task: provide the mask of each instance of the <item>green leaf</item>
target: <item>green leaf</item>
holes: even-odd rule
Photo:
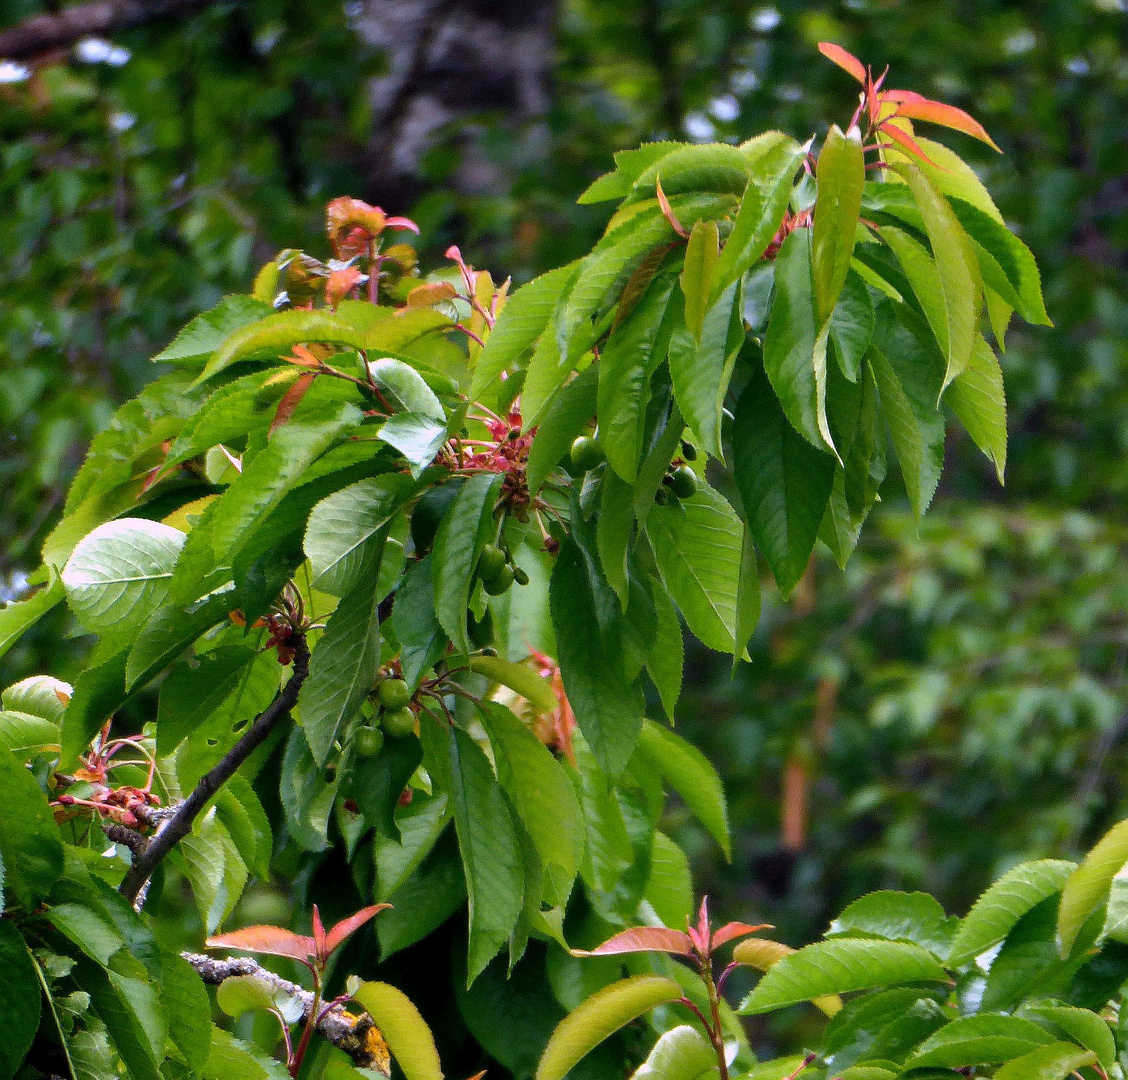
[[[943,462],[945,428],[943,415],[936,406],[943,379],[940,356],[928,348],[917,332],[892,315],[884,304],[875,335],[876,344],[871,347],[872,368],[878,392],[882,415],[888,425],[913,512],[919,518],[927,508],[938,485]]]
[[[961,924],[951,947],[949,962],[952,967],[960,967],[1003,940],[1022,917],[1040,903],[1060,891],[1076,864],[1055,860],[1043,860],[1021,864],[1008,872],[981,895]]]
[[[97,963],[104,967],[108,965],[111,957],[125,945],[125,941],[114,925],[105,916],[89,907],[74,903],[65,903],[49,906],[45,915],[52,925]]]
[[[526,480],[531,494],[535,494],[567,453],[573,440],[581,433],[596,410],[597,380],[603,375],[602,363],[588,366],[562,387],[552,398],[538,425],[537,432],[530,447],[526,473]]]
[[[154,988],[149,982],[98,967],[84,959],[76,966],[76,979],[90,995],[93,1010],[106,1026],[111,1042],[124,1063],[130,1080],[160,1080],[159,1063],[163,1058],[168,1026]]]
[[[890,940],[910,941],[928,949],[943,960],[947,955],[958,920],[947,917],[942,907],[933,897],[921,892],[908,893],[889,890],[883,890],[866,895],[849,905],[831,924],[826,937],[839,936],[878,937]]]
[[[408,412],[393,415],[377,431],[378,437],[399,451],[408,462],[412,477],[417,479],[434,460],[447,438],[447,430],[445,421],[436,420],[422,413]]]
[[[829,337],[843,374],[852,382],[857,382],[863,358],[873,337],[875,316],[874,305],[867,286],[856,272],[850,272],[847,277],[830,320]]]
[[[501,478],[499,474],[479,473],[463,484],[439,526],[435,539],[432,561],[436,617],[460,653],[469,655],[471,647],[467,631],[467,612],[477,558],[483,546],[492,539],[494,503]]]
[[[93,632],[107,631],[129,625],[139,626],[161,605],[167,595],[173,568],[186,539],[185,533],[166,525],[145,519],[124,518],[101,525],[77,544],[61,574],[69,605],[85,628]]]
[[[471,984],[508,939],[522,911],[524,880],[517,832],[507,803],[486,755],[467,733],[459,728],[452,728],[448,735],[452,786],[452,803],[469,899],[470,936],[467,985]]]
[[[401,647],[400,658],[403,676],[414,690],[424,673],[434,665],[445,653],[448,639],[435,615],[435,597],[431,555],[427,555],[408,569],[398,589],[391,617],[392,630]]]
[[[643,295],[612,333],[594,367],[598,374],[598,393],[597,408],[600,440],[612,469],[623,479],[632,483],[636,477],[642,449],[646,411],[651,378],[664,357],[673,323],[667,313],[675,283],[673,274],[659,273],[651,282]]]
[[[979,268],[967,236],[948,202],[915,165],[908,163],[900,167],[921,212],[939,273],[941,292],[947,317],[944,335],[937,334],[947,358],[947,368],[943,383],[944,388],[968,366],[977,337],[979,313],[982,301],[982,280]]]
[[[297,1023],[304,1014],[303,1002],[295,996],[288,994],[274,982],[254,974],[232,976],[222,981],[216,991],[216,1003],[227,1016],[237,1019],[252,1010],[269,1010],[278,1012],[289,1024]]]
[[[27,713],[0,710],[0,747],[10,752],[22,761],[27,761],[35,754],[46,751],[56,753],[60,743],[60,735],[59,724]]]
[[[228,1032],[213,1026],[211,1032],[211,1044],[208,1060],[201,1072],[204,1080],[287,1080],[289,1074],[282,1065],[259,1051],[251,1045],[231,1036]]]
[[[561,765],[529,729],[507,709],[494,703],[484,703],[480,714],[494,753],[499,780],[547,871],[546,898],[553,907],[566,903],[583,851],[583,822],[574,787]]]
[[[525,664],[513,662],[498,657],[475,655],[468,660],[468,668],[485,676],[493,682],[506,686],[528,700],[538,712],[551,713],[558,707],[558,702],[550,684]]]
[[[477,400],[502,373],[520,361],[548,326],[560,298],[579,269],[579,262],[573,262],[542,275],[520,288],[508,298],[477,360],[470,392],[471,399]]]
[[[715,769],[705,756],[691,744],[661,725],[647,719],[643,725],[638,748],[649,764],[666,781],[719,844],[727,859],[731,859],[731,842],[726,802],[721,781]]]
[[[582,205],[622,198],[629,194],[634,183],[649,167],[677,149],[684,147],[686,143],[670,141],[648,142],[635,149],[620,151],[614,154],[616,169],[599,177],[580,195],[577,202]]]
[[[40,675],[24,679],[6,688],[0,695],[0,705],[3,709],[26,714],[57,723],[62,718],[66,703],[73,693],[73,686],[50,676]]]
[[[1059,953],[1064,958],[1068,958],[1083,926],[1088,918],[1108,902],[1113,879],[1128,862],[1128,821],[1122,821],[1107,832],[1090,851],[1082,862],[1065,881],[1057,918],[1057,938]]]
[[[650,163],[634,182],[625,205],[643,203],[655,195],[659,180],[667,196],[706,192],[725,193],[731,196],[739,196],[747,184],[751,154],[744,148],[715,143],[678,146],[671,152]],[[689,229],[693,223],[682,219],[684,225]]]
[[[666,927],[677,928],[684,927],[694,914],[694,893],[690,867],[687,855],[677,843],[661,831],[655,831],[650,860],[650,874],[643,897],[650,905]]]
[[[924,1041],[906,1063],[907,1068],[937,1067],[958,1069],[968,1066],[1005,1062],[1053,1042],[1053,1037],[1041,1027],[1030,1021],[1007,1015],[980,1014],[956,1018]]]
[[[51,567],[49,583],[35,591],[31,596],[19,601],[9,602],[0,609],[0,658],[44,615],[65,598],[65,588],[56,571]]]
[[[679,999],[682,995],[679,985],[671,979],[655,975],[640,975],[616,982],[598,991],[567,1016],[554,1031],[538,1067],[535,1080],[562,1080],[582,1058],[617,1030],[659,1005]]]
[[[669,366],[675,398],[688,426],[693,430],[702,449],[718,459],[722,459],[721,430],[722,408],[736,352],[743,341],[743,328],[740,322],[739,283],[735,283],[719,297],[706,314],[700,336],[696,338],[682,321],[674,325],[669,345]]]
[[[773,131],[765,136],[764,151],[752,164],[752,176],[745,190],[730,233],[719,258],[714,278],[714,291],[718,294],[743,276],[762,256],[781,225],[791,196],[795,174],[805,152],[791,137]]]
[[[832,125],[818,159],[816,171],[817,189],[812,232],[812,270],[818,322],[822,325],[831,317],[847,276],[854,247],[865,177],[865,166],[860,133],[856,127],[846,136],[837,125]]]
[[[675,605],[660,582],[652,580],[651,595],[654,605],[654,643],[646,659],[646,669],[657,690],[667,716],[672,722],[682,686],[684,663],[684,644],[682,638],[682,629]],[[738,598],[738,637],[741,609]]]
[[[10,1080],[17,1072],[34,1039],[39,1026],[41,1007],[41,991],[34,963],[22,936],[14,923],[0,920],[0,970],[4,971],[0,983],[0,1014],[4,1019],[4,1037],[0,1042],[0,1080]]]
[[[1035,1003],[1022,1005],[1022,1014],[1049,1025],[1052,1030],[1056,1028],[1085,1048],[1096,1052],[1101,1066],[1108,1070],[1116,1059],[1116,1042],[1108,1022],[1094,1012],[1087,1009],[1061,1005]]]
[[[230,333],[215,351],[196,380],[196,384],[206,381],[233,364],[250,359],[275,359],[282,356],[295,345],[300,343],[321,342],[343,345],[351,348],[364,349],[367,343],[364,333],[339,316],[326,311],[292,310],[274,313]]]
[[[626,679],[618,659],[618,651],[608,648],[601,633],[595,598],[586,572],[582,553],[573,539],[568,539],[561,548],[552,575],[550,589],[550,607],[564,687],[580,728],[601,765],[610,775],[618,775],[629,760],[641,726],[645,705],[640,688]]]
[[[216,809],[212,807],[195,822],[192,833],[179,843],[178,850],[183,857],[187,878],[192,887],[201,919],[208,934],[214,933],[233,910],[240,899],[248,878],[247,868],[226,828],[219,819]]]
[[[172,603],[188,604],[227,579],[227,571],[238,552],[293,488],[307,480],[316,460],[350,429],[363,419],[359,407],[346,402],[313,402],[305,409],[309,395],[289,421],[277,430],[227,490],[210,504],[199,523],[191,532],[178,560],[168,592]]]
[[[1094,1063],[1098,1056],[1092,1051],[1079,1050],[1073,1043],[1059,1042],[1033,1051],[1009,1062],[996,1072],[994,1080],[1062,1080],[1081,1068]]]
[[[64,855],[59,833],[47,801],[33,775],[16,756],[6,750],[0,750],[0,789],[4,794],[4,811],[0,816],[0,862],[3,866],[5,894],[12,894],[27,911],[34,910],[49,893],[62,871]]]
[[[329,618],[323,633],[312,650],[308,679],[301,689],[298,701],[298,716],[315,760],[320,765],[325,763],[341,730],[358,711],[375,680],[380,658],[379,590],[377,586],[384,541],[381,537],[365,571],[359,572],[354,589],[345,596]]]
[[[755,1015],[820,997],[871,988],[923,981],[946,981],[947,975],[935,958],[920,946],[906,943],[859,939],[846,939],[815,943],[781,959],[770,968],[752,992],[746,998],[738,1011],[744,1015]]]
[[[743,533],[743,526],[727,500],[702,481],[695,495],[675,505],[655,506],[649,516],[646,528],[664,583],[681,611],[690,629],[704,644],[718,651],[734,653]]]
[[[614,472],[608,469],[603,475],[600,511],[596,524],[597,545],[603,570],[608,582],[625,608],[628,600],[628,577],[627,562],[634,530],[633,489]]]
[[[734,473],[749,527],[759,549],[763,552],[782,593],[787,596],[802,577],[810,559],[832,487],[835,465],[834,457],[805,441],[788,422],[766,378],[759,374],[749,382],[738,401],[733,436]]]
[[[399,411],[416,413],[445,425],[446,417],[444,410],[437,396],[420,373],[405,362],[389,357],[367,362],[367,370],[389,404]]]
[[[685,325],[696,342],[700,342],[706,314],[708,309],[719,253],[719,235],[716,222],[700,220],[694,225],[688,240],[682,271],[679,279],[685,303]]]
[[[632,1080],[710,1080],[719,1074],[714,1050],[706,1038],[690,1025],[681,1025],[666,1032],[658,1039],[646,1060],[634,1073]]]
[[[174,952],[162,951],[160,958],[160,979],[157,987],[161,1006],[166,1016],[174,1019],[169,1025],[169,1037],[190,1067],[198,1071],[203,1070],[209,1057],[212,1032],[210,1000],[201,978],[183,958]]]
[[[230,729],[233,724],[251,719],[265,708],[279,688],[280,669],[272,657],[256,662],[256,651],[240,646],[225,646],[199,656],[194,666],[176,665],[161,684],[156,727],[158,757],[167,757],[193,732],[205,725],[210,729],[222,727]]]
[[[259,321],[273,312],[271,305],[245,295],[232,295],[225,298],[209,311],[195,317],[178,334],[171,344],[151,359],[155,363],[187,363],[202,360],[210,355],[235,331]]]
[[[768,378],[784,412],[792,425],[812,446],[821,449],[834,447],[825,429],[825,345],[829,329],[821,335],[813,295],[810,229],[800,229],[791,233],[784,242],[775,261],[775,286],[768,328],[764,343],[764,365]],[[816,346],[822,338],[821,352],[816,356]]]
[[[375,544],[377,535],[417,489],[403,475],[389,474],[359,481],[329,495],[314,507],[305,530],[304,549],[309,560],[313,586],[336,596],[345,596],[355,585],[371,555],[370,548]]]
[[[995,464],[999,482],[1003,484],[1007,450],[1006,402],[1002,373],[997,356],[981,334],[968,366],[950,385],[946,400],[953,413],[982,452]]]
[[[373,1019],[384,1036],[392,1055],[408,1080],[442,1080],[443,1073],[432,1033],[413,1003],[398,989],[386,983],[365,982],[353,996]]]

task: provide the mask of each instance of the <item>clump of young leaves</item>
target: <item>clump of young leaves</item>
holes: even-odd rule
[[[765,973],[737,1010],[744,1015],[760,1015],[809,1002],[817,1005],[828,1018],[817,1045],[806,1053],[757,1064],[723,1042],[720,1023],[695,1010],[677,982],[656,972],[635,974],[600,991],[560,1023],[542,1059],[537,1080],[558,1080],[607,1036],[657,1006],[678,1000],[696,1013],[693,1022],[668,1028],[634,1076],[640,1080],[713,1077],[756,1080],[891,1080],[903,1076],[921,1080],[979,1076],[1010,1080],[1061,1080],[1073,1076],[1095,1080],[1124,1077],[1128,1059],[1123,986],[1128,979],[1123,868],[1128,857],[1128,823],[1122,822],[1102,838],[1080,865],[1058,859],[1019,863],[986,891],[963,919],[949,916],[928,894],[887,891],[862,896],[833,921],[822,940],[796,951],[769,939],[744,936],[765,927],[722,928],[713,935],[712,946],[737,938],[732,961],[715,985],[701,926],[679,936],[672,930],[645,928],[621,933],[587,955],[664,952],[691,962],[711,998],[731,970],[747,966]]]
[[[865,71],[863,104],[845,132],[832,126],[818,153],[775,131],[738,146],[653,143],[623,154],[581,201],[621,200],[592,254],[514,292],[449,249],[450,267],[421,278],[411,246],[388,239],[416,226],[352,198],[334,199],[326,217],[332,259],[286,250],[260,272],[251,296],[232,296],[191,322],[155,360],[171,366],[97,436],[45,547],[37,594],[0,612],[0,651],[62,600],[98,643],[72,689],[10,687],[0,727],[18,798],[4,812],[0,846],[20,933],[39,934],[41,902],[83,905],[52,890],[61,867],[113,895],[118,929],[148,925],[134,910],[169,866],[189,881],[207,934],[229,918],[252,876],[266,880],[279,853],[311,871],[339,848],[364,902],[395,904],[375,925],[382,959],[421,940],[466,905],[469,944],[455,957],[461,1011],[483,1046],[516,1071],[519,1051],[482,1019],[481,976],[503,949],[513,969],[535,938],[557,974],[546,1018],[575,1005],[576,959],[563,950],[644,921],[678,928],[692,912],[686,856],[658,827],[667,789],[675,791],[728,854],[728,817],[716,772],[696,750],[647,714],[647,694],[672,719],[682,682],[681,620],[706,645],[741,659],[759,612],[758,550],[786,594],[800,578],[819,536],[844,563],[885,476],[887,434],[917,515],[929,504],[941,468],[947,409],[1002,471],[1007,440],[999,363],[980,327],[985,311],[999,347],[1012,310],[1044,321],[1036,267],[968,167],[950,151],[911,132],[911,118],[953,123],[953,112],[881,88]],[[116,995],[92,1010],[115,1053],[141,1076],[178,1071],[168,1061],[234,1074],[204,1015],[189,1051],[144,1011],[123,1023],[116,975],[138,979],[135,1000],[151,1002],[165,969],[129,961],[112,936],[75,978],[79,994],[105,977]],[[742,1036],[713,984],[690,981],[675,998],[708,1015],[712,1049]],[[159,682],[159,706],[141,738],[113,735],[112,715]],[[731,461],[740,509],[708,481]],[[396,1024],[376,1016],[394,990],[358,995],[377,1022]],[[110,748],[132,746],[146,761],[110,767]],[[272,821],[255,789],[277,787],[281,816]]]

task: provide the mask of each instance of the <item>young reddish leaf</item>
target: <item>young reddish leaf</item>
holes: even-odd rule
[[[894,102],[897,106],[896,115],[912,119],[935,123],[965,133],[986,143],[998,151],[1002,152],[980,123],[962,109],[926,98],[916,92],[901,90],[888,90],[881,95],[883,101]]]
[[[325,940],[325,953],[326,959],[349,937],[380,912],[391,907],[387,902],[366,907],[335,924],[328,933]]]
[[[688,238],[689,234],[676,216],[661,186],[660,178],[656,176],[656,196],[663,214],[676,233],[683,238]]]
[[[573,956],[599,956],[640,952],[664,952],[676,955],[689,956],[693,951],[689,935],[682,932],[662,927],[639,927],[626,930],[617,934],[593,950],[571,950]]]
[[[407,308],[428,307],[440,302],[452,299],[457,295],[457,290],[452,282],[447,281],[426,283],[413,288],[406,298]]]
[[[696,927],[687,924],[688,936],[695,951],[702,956],[707,956],[710,952],[710,932],[707,903],[707,897],[703,897],[700,905]]]
[[[711,947],[713,951],[736,939],[750,935],[766,929],[775,928],[770,924],[762,924],[754,925],[737,922],[730,922],[719,928],[712,936]]]
[[[320,916],[318,905],[314,903],[312,911],[312,922],[313,938],[315,945],[315,950],[317,958],[323,963],[328,954],[326,947],[326,935],[324,926]]]
[[[280,927],[265,925],[257,925],[207,938],[206,945],[210,948],[226,948],[257,953],[287,957],[308,963],[309,959],[316,955],[315,941],[312,936],[299,935]]]
[[[887,121],[878,126],[878,130],[889,137],[911,155],[942,171],[949,171],[931,160],[913,138],[894,124]]]
[[[384,228],[401,231],[410,231],[418,235],[420,234],[420,229],[418,225],[410,219],[400,216],[387,217]]]
[[[289,420],[300,402],[315,380],[316,374],[311,373],[300,376],[286,392],[279,402],[277,409],[268,430],[268,437]]]
[[[829,60],[839,66],[859,82],[865,85],[867,81],[866,69],[859,59],[840,46],[831,42],[819,42],[818,47],[819,51]]]
[[[363,274],[357,267],[349,265],[330,273],[326,283],[326,299],[330,307],[335,310],[342,299],[344,299],[353,288],[367,280],[367,275]]]

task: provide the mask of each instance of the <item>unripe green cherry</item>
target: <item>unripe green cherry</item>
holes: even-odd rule
[[[686,461],[696,461],[698,454],[696,447],[686,439],[681,439],[681,447],[682,455]]]
[[[605,454],[599,440],[591,436],[579,436],[573,442],[570,449],[570,460],[573,468],[579,472],[586,472],[596,467],[606,459]]]
[[[411,709],[405,707],[385,711],[382,716],[382,726],[388,735],[395,738],[402,738],[415,734],[415,717]]]
[[[495,578],[501,571],[507,563],[506,553],[498,546],[488,543],[482,550],[479,556],[477,566],[477,572],[480,578],[487,580]]]
[[[668,487],[664,485],[660,485],[654,496],[655,502],[659,505],[665,505],[669,502],[670,496],[670,492]]]
[[[359,757],[366,758],[376,756],[384,746],[384,734],[379,729],[371,727],[361,727],[354,736],[354,744],[356,752]]]
[[[515,565],[513,568],[514,578],[517,585],[524,586],[529,583],[529,576],[527,572],[520,567]]]
[[[683,464],[675,469],[672,475],[671,490],[672,494],[679,498],[691,498],[698,491],[698,479],[691,467]]]
[[[388,678],[379,683],[378,694],[381,705],[386,709],[393,710],[400,709],[408,705],[412,698],[412,694],[409,686],[403,679],[395,678]]]
[[[492,596],[501,595],[511,587],[515,579],[515,574],[512,567],[506,564],[496,576],[488,579],[483,579],[483,587],[488,594]]]

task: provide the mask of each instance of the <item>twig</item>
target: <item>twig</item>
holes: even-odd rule
[[[109,822],[102,825],[103,832],[108,838],[129,848],[135,859],[139,858],[144,855],[150,844],[150,840],[138,832],[126,826],[116,822]]]
[[[229,977],[250,975],[268,984],[278,991],[299,1001],[303,1009],[302,1020],[309,1016],[314,1004],[314,994],[264,968],[251,958],[244,957],[221,959],[185,951],[182,956],[200,976],[205,983],[217,986]],[[375,1056],[369,1047],[369,1033],[375,1029],[375,1024],[366,1013],[355,1015],[349,1013],[338,1003],[322,1011],[317,1021],[317,1028],[326,1039],[345,1052],[361,1067],[376,1067]]]
[[[160,18],[189,15],[208,6],[215,0],[93,0],[89,2],[64,8],[57,12],[36,15],[0,31],[0,58],[15,60],[34,59],[58,49],[66,48],[89,36],[104,36],[150,23]]]
[[[163,822],[143,853],[135,859],[118,891],[133,903],[157,866],[179,841],[190,833],[194,820],[223,785],[267,738],[281,720],[287,717],[308,674],[309,652],[303,632],[295,629],[290,640],[294,650],[293,672],[289,680],[272,702],[255,720],[227,754],[201,779],[192,793],[177,806],[174,814]]]

